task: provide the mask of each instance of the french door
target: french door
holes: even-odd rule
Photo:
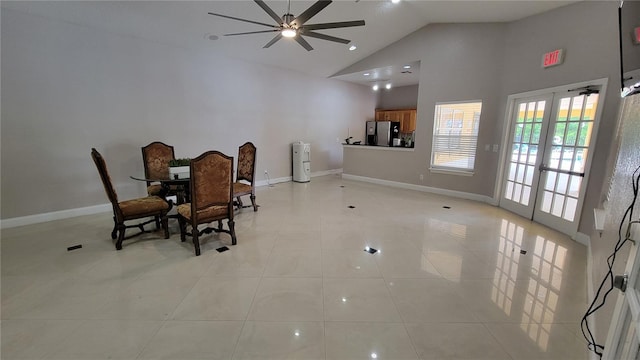
[[[500,206],[518,214],[572,236],[576,234],[583,201],[587,173],[593,140],[592,138],[597,125],[597,110],[600,97],[597,91],[585,91],[564,91],[515,100],[510,127],[510,140],[507,151]]]

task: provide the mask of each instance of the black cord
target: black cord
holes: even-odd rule
[[[594,298],[581,321],[581,330],[588,343],[588,348],[601,358],[603,354],[604,346],[596,343],[594,336],[589,326],[587,319],[590,316],[604,305],[608,296],[614,290],[614,279],[613,266],[615,262],[617,254],[630,238],[627,230],[624,236],[622,235],[624,225],[627,223],[630,225],[633,220],[633,212],[638,196],[640,184],[640,165],[632,174],[632,179],[633,198],[631,203],[624,213],[623,217],[620,222],[618,230],[618,239],[613,252],[607,259],[607,264],[608,270],[599,286]],[[596,305],[604,288],[607,283],[610,285],[602,297],[599,304]]]

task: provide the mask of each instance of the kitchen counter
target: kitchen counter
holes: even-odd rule
[[[392,151],[396,151],[413,152],[415,148],[399,147],[390,147],[382,146],[364,145],[362,144],[358,145],[342,143],[343,147],[346,148],[354,149],[373,150]]]

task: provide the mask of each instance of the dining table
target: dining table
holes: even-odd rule
[[[149,178],[142,176],[137,176],[131,175],[130,178],[134,180],[140,181],[144,181],[146,183],[150,182],[155,183],[159,183],[161,186],[161,192],[157,195],[166,200],[166,196],[169,192],[172,185],[180,186],[183,190],[184,194],[184,202],[190,202],[190,178],[178,178],[177,176],[173,178]],[[178,198],[178,204],[182,203],[179,196]]]

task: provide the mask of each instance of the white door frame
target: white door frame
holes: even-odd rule
[[[592,80],[549,88],[508,95],[503,123],[502,140],[501,138],[502,150],[500,153],[497,177],[494,189],[494,194],[492,199],[493,203],[499,206],[506,168],[505,163],[507,158],[512,150],[507,148],[510,141],[510,135],[511,123],[514,117],[515,105],[516,101],[521,98],[539,96],[550,93],[559,92],[568,92],[569,90],[588,86],[599,86],[602,99],[602,105],[599,105],[596,113],[595,128],[592,134],[592,145],[593,143],[592,155],[597,151],[596,145],[599,129],[599,125],[603,110],[607,87],[608,78],[601,78]],[[594,156],[589,156],[585,168],[585,174],[582,186],[586,189],[588,185],[588,181],[592,163]],[[576,212],[576,218],[579,224],[581,217],[584,200],[581,196]],[[577,231],[569,235],[572,239],[576,239]]]

